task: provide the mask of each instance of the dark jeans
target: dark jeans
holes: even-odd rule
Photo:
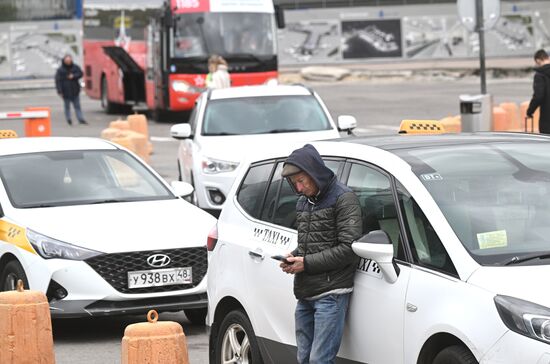
[[[351,293],[339,295],[332,294],[316,300],[298,300],[295,313],[297,350],[297,359],[299,364],[334,364],[341,343],[345,319]]]
[[[71,118],[70,108],[70,104],[72,103],[75,110],[76,115],[79,122],[84,122],[84,117],[83,117],[80,105],[80,100],[78,94],[76,97],[72,98],[64,98],[64,109],[65,115],[67,122],[70,122]]]

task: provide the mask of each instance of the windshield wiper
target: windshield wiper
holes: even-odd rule
[[[513,265],[536,259],[549,259],[550,257],[550,252],[544,252],[546,253],[541,253],[527,254],[518,256],[514,256],[506,260],[501,264],[505,266],[512,265]]]
[[[132,200],[124,199],[107,199],[103,200],[100,200],[88,203],[91,204],[97,204],[114,203],[125,202],[129,202]]]
[[[222,136],[235,135],[239,135],[241,134],[233,133],[221,132],[219,133],[205,133],[201,135],[206,136]]]
[[[266,132],[269,133],[280,133],[297,132],[306,132],[310,130],[298,129],[300,128],[290,129],[286,129],[282,128],[280,129],[273,129]]]

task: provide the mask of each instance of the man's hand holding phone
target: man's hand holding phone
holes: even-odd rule
[[[281,261],[280,266],[283,272],[290,274],[295,274],[304,271],[303,257],[295,257],[291,254],[287,254],[287,256],[274,256],[271,258],[276,259]]]

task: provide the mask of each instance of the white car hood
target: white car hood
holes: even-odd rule
[[[244,156],[252,153],[256,150],[262,150],[269,146],[283,143],[287,144],[295,142],[302,142],[337,138],[340,136],[338,131],[334,130],[327,130],[323,131],[291,133],[268,134],[225,136],[203,137],[201,155],[224,161],[240,162]]]
[[[550,290],[547,289],[550,272],[550,265],[538,265],[536,266],[519,266],[497,267],[482,267],[476,270],[468,280],[469,283],[478,286],[496,294],[510,296],[539,304],[550,308]]]
[[[181,199],[170,200],[133,202],[70,206],[30,209],[19,209],[9,214],[9,218],[13,219],[15,223],[31,229],[41,234],[72,244],[106,253],[161,249],[169,249],[194,246],[205,246],[208,234],[215,224],[217,220],[207,213]]]

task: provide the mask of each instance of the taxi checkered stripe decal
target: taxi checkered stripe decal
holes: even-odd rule
[[[8,237],[13,238],[20,234],[20,230],[14,227],[10,227],[8,230]]]
[[[417,130],[440,130],[442,129],[438,126],[433,124],[419,124],[413,123],[410,125],[410,129]]]

